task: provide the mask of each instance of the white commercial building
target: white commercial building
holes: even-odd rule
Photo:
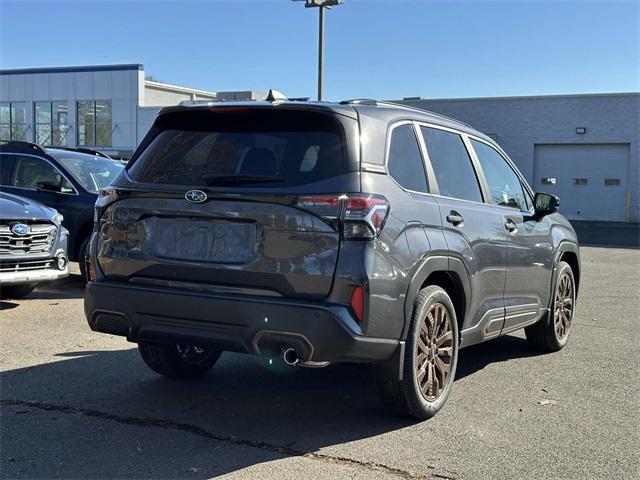
[[[0,70],[0,140],[20,140],[38,143],[47,146],[91,147],[113,156],[128,157],[148,130],[160,108],[178,104],[183,101],[216,101],[262,99],[264,94],[250,91],[238,92],[212,92],[146,80],[143,65],[139,64],[14,69]]]

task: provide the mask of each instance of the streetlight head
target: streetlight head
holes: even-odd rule
[[[320,7],[329,8],[342,4],[342,0],[291,0],[294,1],[305,1],[305,7],[308,8]]]

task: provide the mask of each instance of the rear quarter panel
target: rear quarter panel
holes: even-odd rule
[[[440,214],[437,204],[431,195],[405,191],[399,187],[391,177],[385,174],[365,171],[362,175],[362,186],[364,192],[383,194],[390,203],[390,211],[384,227],[378,239],[367,252],[365,256],[365,267],[369,285],[369,322],[367,334],[374,336],[393,338],[401,338],[406,330],[405,325],[411,318],[406,316],[405,308],[412,281],[418,271],[429,256],[446,254],[446,245],[442,236]]]

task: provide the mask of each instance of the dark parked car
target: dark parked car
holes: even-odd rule
[[[570,223],[558,213],[558,198],[542,193],[535,194],[501,148],[489,138],[461,122],[420,110],[377,101],[348,101],[338,104],[278,101],[164,108],[124,171],[96,202],[96,228],[88,256],[90,279],[85,296],[85,312],[92,330],[124,336],[137,343],[143,359],[155,372],[172,377],[191,377],[205,373],[225,350],[262,355],[281,355],[287,364],[317,367],[336,362],[374,362],[383,401],[398,414],[422,418],[433,416],[445,402],[453,385],[459,349],[524,328],[531,344],[547,350],[561,350],[569,338],[580,276],[578,241]]]
[[[40,283],[66,277],[68,273],[67,245],[68,231],[61,225],[62,216],[55,210],[32,200],[0,192],[0,299],[21,298],[29,294]]]
[[[108,186],[111,181],[123,169],[123,164],[111,159],[105,155],[88,149],[44,148],[28,142],[0,142],[0,191],[11,193],[38,201],[59,211],[64,217],[64,225],[69,231],[69,260],[78,261],[84,257],[93,225],[94,206],[99,189]],[[85,275],[84,262],[80,262],[81,272]]]

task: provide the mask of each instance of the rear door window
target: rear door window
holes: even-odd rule
[[[440,195],[449,197],[478,202],[482,202],[482,196],[477,177],[467,150],[460,135],[448,131],[427,127],[420,127],[426,146],[429,159],[435,175]]]
[[[244,109],[225,113],[208,111],[175,113],[159,119],[156,136],[143,152],[128,168],[131,178],[138,182],[169,184],[189,186],[230,186],[239,185],[262,186],[298,186],[320,181],[345,173],[344,135],[338,123],[329,116],[311,112],[273,111]]]
[[[403,124],[394,128],[391,133],[388,158],[388,170],[390,175],[405,189],[423,193],[427,193],[427,181],[422,158],[412,124]]]
[[[44,182],[52,183],[59,186],[61,193],[74,193],[75,189],[67,179],[62,175],[58,169],[43,159],[27,155],[15,155],[16,164],[9,185],[14,187],[32,190],[37,190],[40,184]]]

